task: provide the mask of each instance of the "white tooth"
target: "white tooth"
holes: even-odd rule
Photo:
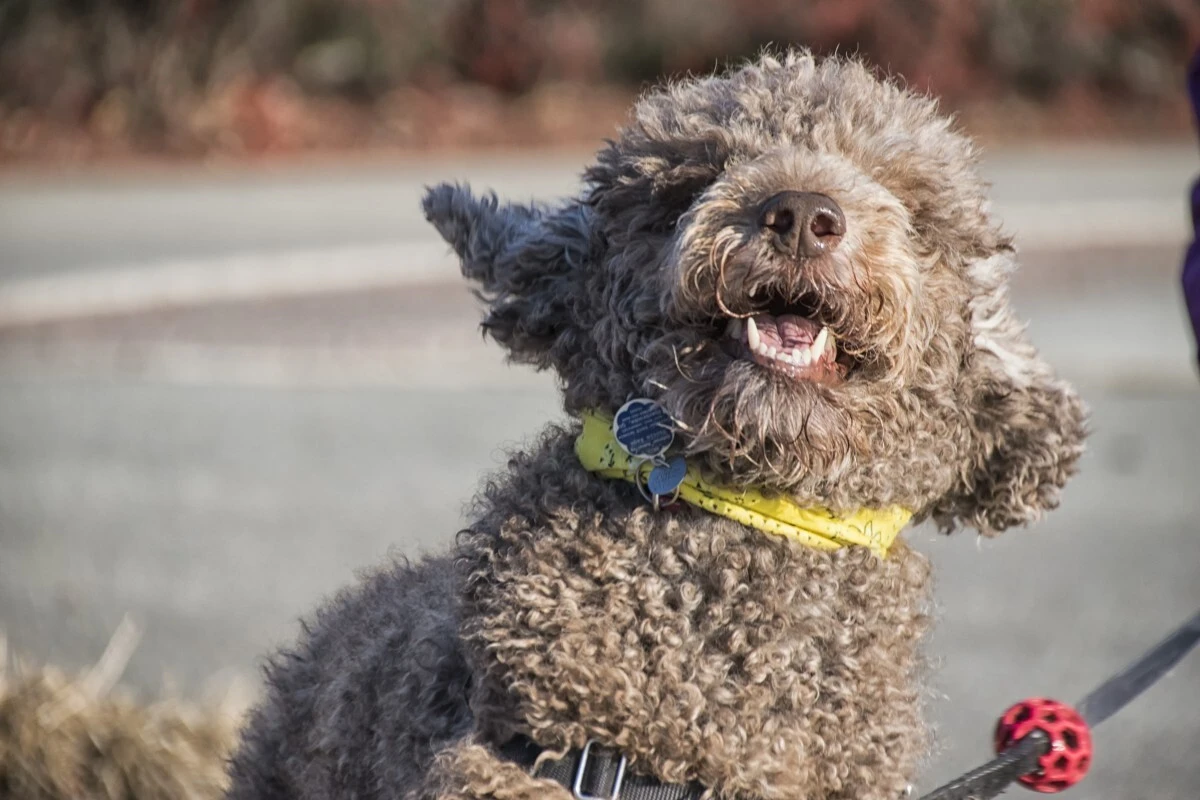
[[[752,317],[746,319],[747,342],[751,350],[758,350],[761,340],[756,324]]]
[[[776,357],[777,353],[777,349],[773,346],[768,348],[767,352],[767,356],[772,359]]]
[[[782,363],[790,365],[793,364],[792,357],[785,351],[781,351],[776,355],[776,360]]]
[[[726,334],[729,338],[739,339],[741,338],[743,325],[742,320],[738,318],[734,318],[729,321]]]
[[[796,354],[797,364],[801,366],[808,366],[812,360],[812,351],[808,348],[804,348],[802,349],[797,349]]]
[[[824,354],[826,343],[828,336],[828,329],[825,327],[822,328],[811,346],[811,350],[816,358],[820,357]]]

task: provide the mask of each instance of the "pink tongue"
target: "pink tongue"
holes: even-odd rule
[[[767,314],[755,315],[754,320],[762,340],[767,346],[786,351],[811,345],[820,331],[821,326],[817,323],[799,316],[787,314],[777,317]]]

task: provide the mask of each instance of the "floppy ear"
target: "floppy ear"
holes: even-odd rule
[[[442,184],[427,190],[422,205],[426,217],[461,258],[462,275],[478,284],[477,294],[488,304],[482,326],[486,333],[509,350],[511,359],[544,368],[553,364],[551,349],[560,336],[574,323],[573,307],[580,292],[584,268],[591,258],[590,211],[575,200],[554,211],[533,205],[500,204],[493,193],[476,198],[468,186]]]
[[[933,508],[932,517],[946,531],[965,523],[988,535],[1012,526],[1032,522],[1057,505],[1061,489],[1076,470],[1086,434],[1086,409],[1073,390],[1056,376],[1029,341],[1008,300],[1007,281],[1015,266],[1012,250],[1005,248],[995,255],[971,263],[967,268],[974,298],[970,302],[972,339],[965,362],[967,371],[972,450],[955,487]]]

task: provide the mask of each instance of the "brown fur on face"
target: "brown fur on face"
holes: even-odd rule
[[[567,410],[614,409],[632,397],[650,397],[665,405],[687,437],[689,451],[722,483],[757,485],[835,509],[899,504],[950,529],[963,522],[988,533],[1033,520],[1054,505],[1082,450],[1086,418],[1080,401],[1038,358],[1008,305],[1005,281],[1014,264],[1011,244],[987,215],[985,186],[976,172],[976,150],[927,99],[876,78],[859,63],[792,52],[779,59],[768,57],[727,75],[679,83],[650,93],[635,107],[629,125],[588,170],[584,196],[556,210],[497,205],[494,198],[478,201],[464,188],[442,185],[426,196],[426,213],[463,257],[465,274],[479,281],[490,308],[483,326],[520,361],[559,371]],[[730,316],[752,312],[755,291],[811,302],[855,364],[844,382],[834,385],[793,381],[727,353],[720,340]],[[844,209],[848,230],[836,252],[814,259],[790,259],[770,250],[756,228],[757,210],[766,199],[784,190],[824,193]]]

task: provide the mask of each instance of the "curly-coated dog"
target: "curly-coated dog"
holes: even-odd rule
[[[992,533],[1032,520],[1055,503],[1083,448],[1086,415],[1079,400],[1036,354],[1006,298],[1015,253],[990,216],[974,147],[928,99],[877,77],[856,61],[790,51],[715,77],[685,80],[648,93],[586,173],[582,196],[557,207],[506,205],[451,184],[430,189],[423,207],[487,302],[483,328],[518,361],[557,371],[570,424],[550,428],[485,486],[450,556],[386,568],[320,610],[295,648],[271,661],[266,699],[252,716],[232,768],[232,798],[626,798],[897,799],[909,784],[929,743],[920,713],[920,640],[930,612],[928,561],[891,535],[909,518]]]

